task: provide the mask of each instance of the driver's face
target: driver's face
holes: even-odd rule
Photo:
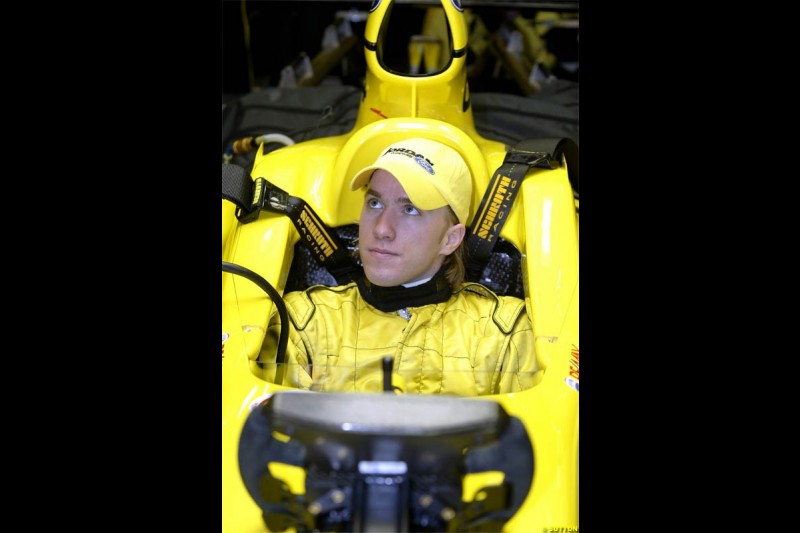
[[[366,277],[372,283],[379,286],[395,286],[431,277],[439,270],[446,256],[453,252],[464,237],[465,229],[463,224],[452,224],[448,207],[425,211],[415,207],[397,179],[387,171],[379,169],[373,173],[366,193],[359,224],[359,250]]]

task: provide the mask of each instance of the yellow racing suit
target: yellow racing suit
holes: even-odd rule
[[[533,387],[541,377],[541,369],[535,353],[533,329],[522,299],[509,296],[500,296],[478,283],[463,283],[446,301],[384,312],[366,302],[360,294],[356,282],[345,285],[333,287],[317,285],[300,292],[289,292],[283,296],[291,323],[285,362],[287,366],[283,384],[306,390],[325,391],[382,391],[384,381],[382,362],[385,356],[392,357],[392,382],[397,392],[473,396],[513,392]],[[274,362],[280,322],[276,312],[270,320],[260,358],[261,362]]]

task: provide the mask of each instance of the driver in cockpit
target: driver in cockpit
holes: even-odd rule
[[[396,390],[408,393],[436,393],[472,396],[507,393],[529,389],[541,379],[541,368],[536,355],[532,325],[523,300],[512,296],[498,295],[479,283],[465,282],[466,256],[465,237],[472,191],[472,177],[461,155],[451,147],[427,138],[409,138],[387,146],[373,164],[357,172],[350,183],[351,190],[364,190],[364,199],[359,224],[358,253],[365,275],[357,281],[334,287],[319,285],[283,295],[290,321],[285,384],[305,390],[328,391],[380,391],[383,379],[382,362],[387,355],[392,357],[392,382]],[[281,325],[277,312],[271,317],[260,358],[265,363],[274,357]]]

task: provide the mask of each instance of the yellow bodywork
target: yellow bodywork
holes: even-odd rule
[[[523,392],[479,398],[498,402],[510,416],[521,419],[532,443],[535,466],[531,488],[521,508],[507,523],[504,531],[541,531],[550,528],[578,528],[578,391],[579,381],[578,214],[565,160],[558,169],[529,169],[500,236],[515,245],[523,255],[523,280],[527,309],[531,317],[544,376],[540,384]],[[471,215],[479,204],[494,171],[501,166],[506,152],[505,144],[481,137],[474,128],[466,77],[465,56],[453,57],[453,51],[467,49],[467,33],[464,14],[448,0],[442,0],[442,8],[451,29],[452,43],[442,43],[448,58],[443,71],[430,75],[403,76],[385,71],[368,43],[379,43],[378,33],[391,1],[385,0],[368,16],[364,38],[368,70],[365,82],[365,94],[353,129],[344,135],[308,140],[264,154],[259,149],[250,176],[262,177],[289,194],[303,198],[329,228],[356,223],[361,209],[361,197],[347,186],[355,171],[373,162],[381,148],[408,136],[423,136],[444,142],[462,153],[475,179]],[[238,463],[238,447],[241,430],[253,406],[262,399],[286,388],[257,378],[253,370],[273,304],[262,289],[243,277],[222,273],[222,530],[226,533],[253,533],[267,531],[261,511],[243,485]],[[236,219],[234,204],[222,200],[222,259],[257,272],[283,294],[299,235],[287,216],[263,210],[254,222],[243,224]],[[300,469],[286,467],[285,478],[294,491],[302,492],[305,473]],[[475,497],[471,479],[464,482],[464,501]]]

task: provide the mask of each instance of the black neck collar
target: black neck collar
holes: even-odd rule
[[[363,276],[357,280],[358,289],[363,299],[372,306],[384,312],[392,312],[407,307],[412,307],[443,302],[448,300],[451,295],[451,289],[444,273],[444,266],[431,279],[424,283],[410,288],[401,286],[384,287],[372,284]]]

